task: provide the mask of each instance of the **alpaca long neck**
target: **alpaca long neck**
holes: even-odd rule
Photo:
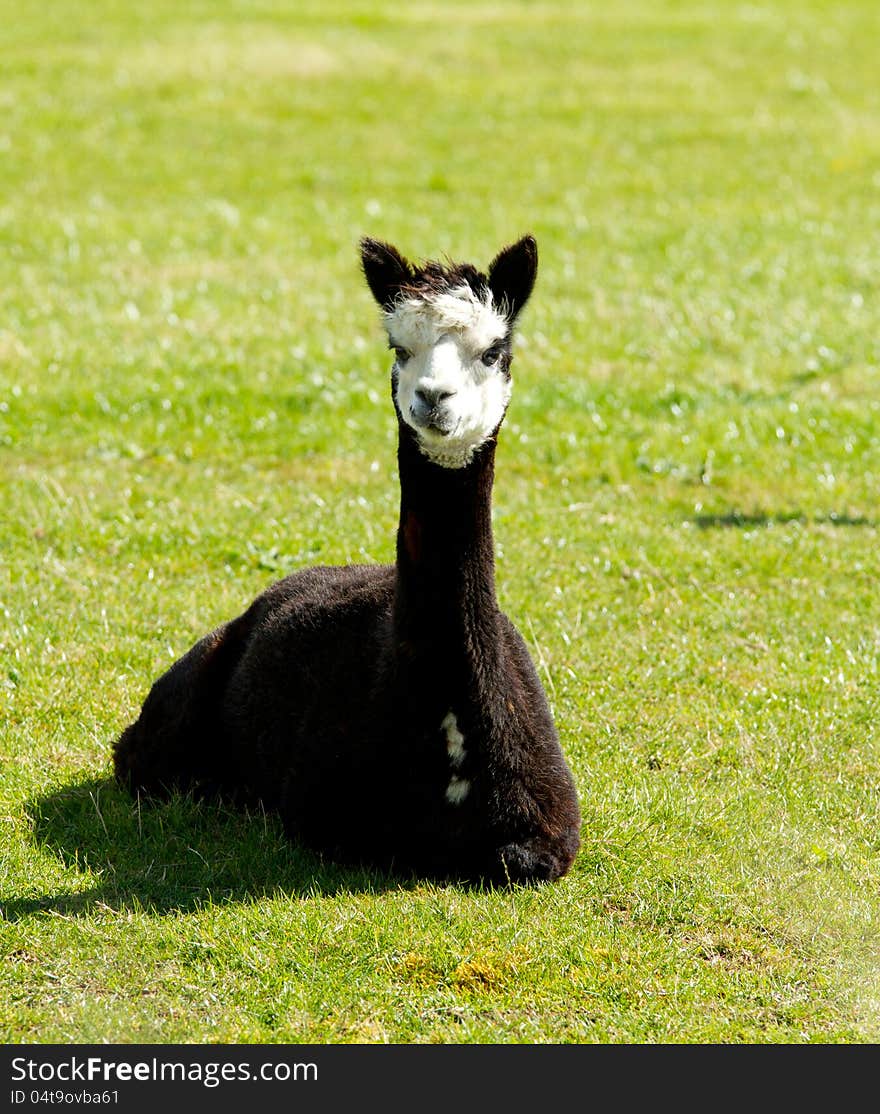
[[[481,447],[469,464],[461,468],[445,468],[429,461],[421,452],[410,429],[401,422],[398,454],[401,491],[400,521],[397,538],[397,577],[395,607],[396,636],[411,646],[436,645],[438,652],[449,654],[450,647],[459,647],[471,657],[491,652],[498,612],[495,591],[491,506],[495,448],[494,438]]]

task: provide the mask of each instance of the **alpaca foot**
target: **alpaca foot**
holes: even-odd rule
[[[540,840],[530,840],[519,843],[515,842],[504,845],[495,852],[492,866],[489,873],[492,880],[510,884],[526,884],[548,882],[562,877],[571,867],[577,848],[570,849],[564,846],[551,846]]]

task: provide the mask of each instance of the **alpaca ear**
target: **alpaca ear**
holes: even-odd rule
[[[489,286],[493,297],[493,301],[506,315],[512,324],[528,300],[533,288],[536,276],[538,259],[537,244],[533,236],[527,235],[518,241],[502,250],[491,263],[488,270]]]
[[[412,280],[413,274],[411,266],[399,252],[391,244],[365,237],[360,240],[361,259],[365,279],[377,303],[384,309],[389,309],[397,297],[402,286]]]

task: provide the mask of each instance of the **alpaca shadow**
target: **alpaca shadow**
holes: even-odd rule
[[[0,919],[15,920],[40,912],[82,916],[99,905],[119,911],[147,910],[158,913],[194,911],[207,903],[248,902],[267,896],[305,897],[411,888],[414,880],[362,868],[341,867],[287,841],[276,817],[260,812],[237,810],[225,804],[178,795],[163,803],[134,800],[109,778],[92,778],[30,801],[26,811],[33,824],[34,840],[70,870],[96,875],[100,882],[90,889],[60,892],[0,902]]]
[[[827,525],[835,527],[861,527],[876,528],[877,520],[860,515],[856,516],[831,512],[825,515],[806,515],[799,511],[775,513],[758,512],[747,514],[737,511],[730,511],[723,514],[702,514],[695,516],[692,520],[697,527],[704,530],[733,528],[752,529],[795,523],[807,525]]]

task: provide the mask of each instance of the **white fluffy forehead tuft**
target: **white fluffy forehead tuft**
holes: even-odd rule
[[[410,297],[401,300],[384,314],[385,325],[393,341],[411,349],[431,345],[445,332],[455,330],[465,333],[475,350],[486,348],[506,336],[508,329],[507,318],[493,305],[491,292],[487,292],[485,301],[481,300],[469,285],[465,284],[424,298]]]

